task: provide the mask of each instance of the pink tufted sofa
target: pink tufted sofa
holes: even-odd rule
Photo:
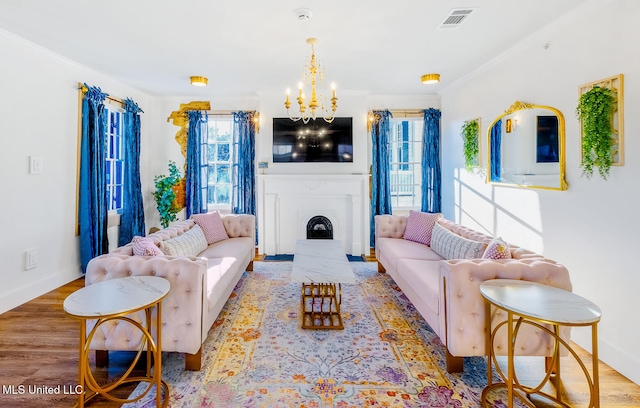
[[[448,372],[463,371],[463,356],[487,356],[485,341],[486,332],[485,303],[478,286],[484,281],[492,279],[518,279],[542,283],[570,291],[572,287],[568,271],[564,266],[528,250],[510,245],[512,259],[455,259],[445,260],[426,245],[403,239],[408,216],[376,215],[375,220],[375,250],[380,272],[387,272],[428,323],[446,347],[446,363]],[[516,355],[552,357],[554,343],[549,336],[525,324],[519,333],[516,348]],[[456,234],[475,241],[490,242],[490,237],[442,218],[437,222]],[[504,333],[496,337],[495,347],[496,353],[506,355],[507,351],[506,327],[502,326]],[[506,319],[506,314],[501,311],[492,310],[492,327]],[[562,337],[569,342],[570,329],[562,327]]]
[[[176,256],[134,256],[131,243],[120,247],[108,254],[93,258],[88,265],[85,280],[87,286],[104,280],[135,275],[154,275],[168,279],[172,287],[162,303],[162,352],[185,352],[185,368],[189,370],[201,370],[201,346],[217,317],[243,273],[252,269],[255,252],[255,216],[244,215],[223,215],[222,220],[229,238],[210,245],[196,257]],[[91,349],[96,350],[96,360],[99,365],[105,365],[108,361],[108,350],[139,350],[141,334],[128,323],[117,324],[112,321],[100,327],[91,344]],[[174,223],[169,227],[149,235],[155,242],[163,241],[183,234],[195,225],[194,221],[187,220]],[[143,321],[143,312],[137,312],[135,319]]]

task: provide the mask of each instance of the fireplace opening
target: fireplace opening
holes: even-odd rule
[[[313,216],[309,221],[307,225],[307,239],[333,239],[333,227],[331,221],[327,218],[323,216]]]

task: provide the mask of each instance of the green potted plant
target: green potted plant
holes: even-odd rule
[[[169,175],[158,175],[154,177],[154,181],[156,189],[154,196],[157,208],[159,212],[161,225],[165,228],[168,227],[170,222],[177,219],[177,213],[182,209],[175,205],[176,196],[176,187],[181,183],[181,176],[180,171],[174,161],[169,161]]]
[[[612,89],[595,86],[590,90],[581,95],[576,111],[577,115],[581,122],[582,132],[582,152],[581,167],[585,176],[590,179],[594,172],[594,167],[598,167],[598,172],[603,179],[607,180],[612,160],[612,145],[613,139],[612,118],[615,108],[615,97]]]
[[[465,169],[471,173],[475,167],[478,166],[479,145],[478,141],[479,127],[478,119],[474,119],[464,123],[461,128],[461,135],[463,139],[463,150],[465,165]]]

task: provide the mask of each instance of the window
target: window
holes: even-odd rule
[[[423,133],[423,120],[419,117],[414,118],[390,119],[390,133],[389,137],[390,163],[389,167],[392,208],[413,208],[421,206],[421,157]]]
[[[113,106],[105,105],[105,110],[107,114],[107,130],[106,134],[107,140],[106,169],[106,183],[108,210],[120,212],[123,207],[124,162],[123,158],[123,128],[124,110]]]
[[[208,176],[207,186],[208,188],[207,201],[209,208],[222,209],[230,209],[231,205],[231,196],[232,186],[231,181],[232,159],[232,149],[233,117],[208,117],[208,139],[207,154]]]

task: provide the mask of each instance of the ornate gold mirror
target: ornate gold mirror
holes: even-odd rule
[[[535,105],[517,100],[513,105],[489,125],[487,133],[487,149],[488,153],[487,174],[487,182],[491,183],[528,188],[537,188],[557,190],[566,190],[568,186],[565,179],[565,127],[564,118],[561,112],[553,107]]]

